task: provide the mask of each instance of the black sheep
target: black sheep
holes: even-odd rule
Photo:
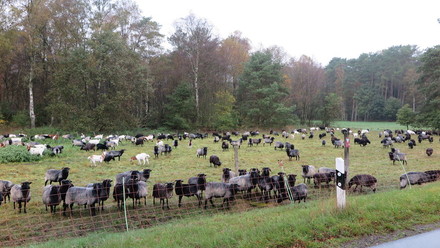
[[[178,207],[181,207],[181,203],[183,196],[187,197],[196,196],[196,199],[197,197],[199,208],[201,205],[201,192],[198,188],[196,184],[184,184],[183,185],[182,180],[176,180],[175,183],[175,192],[179,197]]]
[[[221,166],[222,162],[221,164],[219,157],[215,155],[211,155],[210,158],[210,165],[212,164],[215,166],[213,167]]]

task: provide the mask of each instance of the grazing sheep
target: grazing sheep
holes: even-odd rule
[[[348,190],[354,185],[356,185],[353,191],[354,193],[359,185],[360,187],[361,185],[360,192],[362,192],[363,185],[372,189],[374,193],[376,192],[377,180],[374,176],[367,174],[358,174],[360,175],[355,175],[355,176],[351,178],[348,184]]]
[[[15,184],[11,189],[11,195],[13,202],[13,206],[15,210],[15,204],[18,203],[19,214],[20,212],[21,214],[22,203],[24,203],[24,213],[27,213],[26,209],[27,201],[28,203],[31,199],[31,195],[30,184],[33,182],[23,182],[19,185]]]
[[[334,169],[326,167],[321,167],[318,169],[318,173],[332,173],[330,172],[336,173],[336,169]]]
[[[99,150],[105,150],[103,151],[109,150],[109,148],[106,144],[102,144],[100,143],[96,145],[96,149]]]
[[[166,201],[167,209],[170,209],[168,203],[168,199],[172,197],[173,195],[173,191],[174,183],[158,183],[153,186],[153,194],[152,192],[153,199],[153,203],[155,206],[155,199],[158,198],[160,199],[160,204],[162,205],[162,209],[165,209],[165,199]]]
[[[120,157],[124,154],[125,150],[126,149],[123,149],[119,151],[112,151],[106,152],[104,158],[104,162],[108,162],[107,163],[111,160],[113,160],[115,161],[116,156],[118,159],[118,161],[120,161]]]
[[[326,140],[322,140],[321,144],[322,142],[322,146],[325,146],[326,144]]]
[[[218,156],[214,155],[211,155],[209,161],[210,159],[210,165],[213,164],[216,169],[217,166],[221,166],[221,164],[222,164]]]
[[[4,180],[0,180],[0,192],[2,193],[4,202],[6,203],[6,199],[7,197],[9,202],[10,202],[10,198],[11,188],[15,185],[10,181]]]
[[[269,144],[271,146],[274,141],[275,138],[273,137],[268,137],[264,138],[264,140],[263,147],[266,143]]]
[[[46,171],[45,176],[45,185],[46,187],[48,180],[50,184],[53,182],[59,182],[60,185],[61,183],[61,181],[68,178],[70,169],[69,167],[65,167],[60,170],[54,169],[50,169]]]
[[[197,149],[196,155],[198,156],[196,157],[202,157],[202,156],[206,159],[208,147],[205,147]]]
[[[159,147],[158,146],[154,146],[154,151],[153,151],[155,158],[158,158],[159,154]]]
[[[316,174],[316,168],[312,165],[301,165],[302,167],[302,176],[304,179],[304,183],[305,183],[307,178],[308,182],[309,183],[310,183],[310,179],[313,178],[313,175]]]
[[[436,181],[440,179],[440,170],[428,170],[430,171],[425,171],[425,173],[429,175],[430,179],[430,181]]]
[[[81,147],[85,145],[85,143],[81,140],[73,140],[72,142],[72,146],[80,146]]]
[[[291,187],[292,197],[293,195],[293,202],[298,201],[299,204],[303,199],[305,203],[308,193],[308,188],[306,184],[302,183],[300,184],[296,185],[298,186]]]
[[[244,139],[243,138],[239,138],[241,139],[235,141],[231,140],[230,143],[233,147],[238,146],[240,149],[241,145],[241,144]]]
[[[286,151],[288,158],[289,156],[289,161],[291,161],[294,156],[297,159],[295,160],[300,160],[300,153],[298,149],[288,149],[287,147]]]
[[[55,213],[56,211],[56,206],[65,201],[66,194],[67,190],[71,187],[73,187],[73,185],[70,180],[62,180],[60,185],[48,185],[44,187],[43,192],[42,199],[43,203],[46,207],[46,211],[48,211],[48,206],[50,206],[51,212],[51,213]]]
[[[96,166],[97,161],[98,163],[102,163],[104,161],[105,155],[107,153],[104,153],[100,155],[92,155],[87,158],[91,162],[91,166]]]
[[[74,203],[76,203],[81,206],[84,205],[89,206],[90,212],[92,216],[96,215],[96,211],[95,204],[99,202],[99,198],[101,194],[102,185],[98,183],[94,183],[92,187],[79,187],[75,186],[68,189],[66,193],[66,197],[64,206],[63,215],[65,215],[67,207],[71,208],[70,209],[70,215],[72,215],[72,211]]]
[[[136,155],[132,157],[131,157],[130,161],[133,162],[135,160],[137,160],[139,165],[142,165],[149,164],[149,161],[150,155],[149,155],[145,153],[141,153]]]
[[[230,168],[223,168],[222,181],[222,182],[227,183],[228,183],[230,178],[235,177],[235,174],[236,173],[232,172]]]
[[[224,208],[224,204],[226,201],[226,207],[229,208],[229,201],[234,199],[235,194],[236,194],[239,189],[239,185],[230,183],[214,182],[210,182],[206,184],[205,199],[205,204],[204,208],[207,209],[207,205],[208,199],[213,207],[216,207],[213,203],[212,198],[223,198],[222,208],[223,206]]]
[[[426,153],[429,157],[430,156],[433,154],[433,148],[428,148],[426,149]]]
[[[337,139],[338,140],[334,140],[334,146],[335,148],[339,148],[343,147],[343,142],[341,140]]]
[[[198,201],[198,205],[200,208],[201,204],[201,192],[196,184],[185,184],[181,183],[184,181],[180,180],[176,180],[175,183],[175,192],[177,196],[179,196],[178,206],[179,208],[181,207],[181,203],[183,196],[187,197],[196,196],[196,197]]]
[[[46,149],[46,147],[32,147],[29,149],[29,153],[32,155],[36,155],[43,156],[43,154]]]
[[[88,143],[86,144],[82,146],[81,146],[80,150],[84,150],[87,151],[94,150],[95,152],[96,148],[96,145],[91,143]]]
[[[409,141],[408,143],[408,147],[411,149],[413,149],[414,145],[415,147],[415,141],[413,144],[413,141]]]
[[[177,139],[173,141],[173,145],[175,149],[178,147],[178,143],[179,141]]]
[[[423,183],[425,183],[430,182],[430,178],[431,178],[427,173],[423,172],[409,172],[406,174],[404,174],[400,176],[400,189],[402,189],[406,187],[408,183],[408,178],[411,185],[417,184],[420,185]]]
[[[274,146],[274,150],[278,149],[276,148],[283,149],[284,148],[284,144],[282,142],[276,141],[278,142],[275,142]]]
[[[391,148],[391,152],[389,152],[389,157],[393,162],[393,166],[395,163],[395,161],[402,161],[403,164],[407,164],[406,154],[402,153],[397,149],[393,148]]]
[[[149,179],[151,171],[153,171],[150,169],[145,169],[141,172],[140,172],[136,170],[123,172],[116,175],[116,184],[121,184],[123,183],[123,179],[124,177],[124,182],[128,182],[129,179],[135,177],[139,179],[141,181],[145,181],[145,182]]]

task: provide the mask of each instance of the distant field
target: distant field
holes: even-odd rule
[[[381,131],[385,129],[395,130],[399,130],[401,129],[405,130],[408,128],[395,122],[360,122],[340,121],[336,121],[338,122],[334,122],[333,126],[342,128],[347,127],[345,128],[360,129],[368,129],[374,131]]]
[[[89,183],[101,181],[107,178],[114,179],[116,174],[130,170],[152,169],[151,177],[148,183],[148,192],[147,205],[133,210],[130,200],[128,206],[129,229],[146,228],[171,221],[178,226],[185,225],[188,219],[195,218],[200,221],[190,223],[202,223],[205,217],[215,214],[217,219],[224,217],[229,219],[229,213],[240,213],[233,216],[237,219],[244,212],[250,212],[247,218],[251,218],[253,212],[264,208],[275,209],[273,213],[267,212],[277,216],[285,207],[287,201],[279,206],[273,199],[266,203],[261,201],[257,192],[254,199],[243,199],[243,194],[239,195],[229,211],[215,208],[204,210],[197,207],[194,198],[183,198],[183,208],[177,208],[177,196],[170,199],[170,210],[164,211],[158,207],[158,201],[153,206],[151,194],[153,184],[160,182],[172,182],[179,178],[185,180],[200,173],[206,173],[208,181],[220,181],[223,167],[234,168],[234,150],[222,151],[220,143],[214,143],[211,134],[208,139],[192,141],[192,147],[188,146],[188,140],[181,141],[179,147],[168,156],[163,155],[158,158],[153,158],[153,142],[147,142],[143,147],[134,145],[127,141],[121,144],[118,149],[127,149],[119,162],[118,160],[92,168],[86,157],[100,152],[86,152],[72,146],[70,140],[41,141],[53,145],[65,145],[65,150],[59,157],[44,157],[41,161],[30,163],[20,163],[0,164],[0,179],[14,182],[31,181],[32,199],[28,206],[28,214],[18,214],[10,202],[0,206],[0,242],[4,245],[17,245],[32,242],[40,242],[57,237],[63,238],[83,236],[93,232],[120,232],[125,230],[124,216],[116,207],[116,203],[110,198],[106,203],[106,209],[95,217],[91,217],[88,211],[75,205],[74,218],[62,217],[59,213],[52,215],[46,212],[41,199],[45,170],[50,169],[59,169],[65,166],[71,167],[70,178],[76,186],[84,186]],[[327,145],[323,147],[317,135],[312,139],[301,139],[300,135],[286,139],[276,135],[275,141],[290,142],[301,152],[301,160],[288,161],[285,151],[274,150],[273,146],[263,145],[248,147],[246,142],[239,150],[239,167],[244,169],[270,167],[273,175],[281,170],[276,161],[283,160],[285,173],[298,175],[297,183],[302,182],[300,165],[309,164],[319,167],[334,167],[336,157],[343,157],[343,149],[331,146],[330,135],[326,136]],[[405,172],[399,163],[393,165],[388,156],[389,149],[381,147],[378,131],[373,131],[367,134],[372,143],[363,148],[353,143],[350,149],[350,176],[357,174],[370,174],[378,178],[378,193],[389,191],[399,193],[399,176]],[[432,144],[425,141],[410,150],[405,142],[394,146],[407,154],[408,160],[407,171],[440,170],[440,138],[436,136]],[[333,198],[335,193],[334,186],[327,188],[314,188],[312,182],[309,186],[309,203],[299,205],[306,210],[314,206],[322,210],[331,205],[326,199]],[[215,168],[209,165],[209,159],[196,158],[196,149],[208,146],[208,156],[215,154],[219,156],[223,163],[221,167]],[[135,163],[130,163],[129,158],[143,151],[151,155],[150,164],[146,166],[140,166]],[[284,229],[298,228],[308,232],[316,226],[301,222],[301,226],[281,222]],[[426,157],[425,150],[429,147],[435,148],[432,157]],[[259,246],[256,240],[253,247],[265,247],[271,246],[264,242]],[[219,232],[219,227],[211,227],[213,230],[206,230],[209,235],[214,231]],[[373,194],[367,189],[365,193],[367,201]],[[431,218],[420,216],[420,222],[433,220]],[[217,206],[221,204],[221,198],[213,200]],[[226,247],[219,243],[207,247]],[[246,222],[240,222],[242,229],[246,228]],[[221,239],[228,240],[228,236],[217,236]],[[438,187],[428,188],[438,193]],[[384,206],[378,206],[376,211],[382,211]],[[197,243],[189,243],[189,247],[196,247]],[[362,232],[350,234],[354,237],[363,233]],[[337,137],[342,138],[342,133],[335,133]],[[172,145],[172,140],[164,142]],[[373,224],[370,231],[376,230]],[[237,246],[248,247],[242,243]],[[322,214],[318,212],[309,215]],[[175,223],[176,219],[183,219]],[[395,228],[391,224],[388,228]],[[260,221],[265,222],[261,216]]]

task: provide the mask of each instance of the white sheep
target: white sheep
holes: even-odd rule
[[[29,150],[30,154],[34,155],[38,155],[43,156],[43,153],[46,149],[46,147],[31,147]]]
[[[149,164],[149,161],[150,155],[149,155],[145,153],[141,153],[136,155],[130,158],[131,162],[135,160],[137,160],[139,165],[142,165]]]
[[[92,155],[88,157],[88,158],[94,166],[96,166],[96,162],[102,163],[104,159],[105,155],[105,153],[101,154],[103,155]]]
[[[89,140],[88,143],[97,145],[100,141],[99,139],[92,139],[94,140]]]

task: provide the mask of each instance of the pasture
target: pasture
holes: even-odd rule
[[[253,199],[243,199],[240,193],[229,210],[210,208],[206,210],[197,207],[195,198],[184,198],[182,208],[178,209],[176,196],[170,199],[170,210],[162,210],[157,203],[153,206],[151,194],[153,184],[160,182],[173,182],[177,179],[186,180],[200,173],[205,173],[208,181],[221,181],[222,169],[226,167],[234,169],[234,153],[232,148],[222,152],[221,143],[214,143],[211,134],[209,138],[193,140],[190,148],[188,139],[180,141],[177,149],[173,149],[170,155],[164,155],[154,158],[153,153],[154,142],[147,142],[142,146],[137,146],[126,140],[115,149],[127,149],[120,160],[99,164],[95,167],[91,167],[87,157],[102,152],[80,151],[78,147],[72,147],[70,140],[42,141],[52,145],[61,145],[65,147],[63,153],[55,157],[45,157],[40,161],[29,163],[16,163],[0,164],[0,179],[14,182],[31,181],[32,199],[28,205],[28,214],[18,214],[10,202],[0,206],[1,231],[0,241],[8,245],[13,245],[44,241],[54,236],[67,237],[83,236],[91,232],[100,230],[114,232],[126,230],[123,213],[117,210],[116,205],[111,197],[106,203],[106,209],[91,218],[88,211],[76,206],[73,217],[64,217],[59,213],[52,215],[46,211],[41,201],[42,189],[44,185],[44,173],[49,169],[71,168],[69,178],[75,186],[84,186],[89,183],[98,182],[108,178],[114,180],[117,173],[148,168],[152,170],[148,185],[147,207],[143,205],[133,210],[130,199],[127,204],[129,229],[148,227],[175,219],[204,216],[219,212],[223,213],[249,211],[261,208],[272,208],[280,205],[272,200],[267,203],[260,201],[258,195]],[[239,151],[239,167],[244,169],[270,167],[273,175],[280,171],[277,161],[283,160],[285,174],[297,174],[297,184],[302,182],[300,165],[309,164],[318,167],[334,167],[336,157],[343,157],[343,149],[331,146],[329,133],[324,139],[328,142],[323,147],[317,135],[322,132],[316,131],[313,140],[306,137],[303,141],[300,135],[286,139],[275,135],[275,141],[289,142],[295,145],[295,149],[300,149],[301,159],[289,161],[285,151],[274,150],[273,146],[261,145],[249,147],[244,142]],[[357,174],[370,174],[376,177],[378,181],[377,193],[399,189],[399,178],[404,172],[399,162],[393,165],[388,156],[389,148],[382,148],[377,130],[366,134],[372,143],[363,148],[351,141],[349,178]],[[406,143],[394,144],[394,147],[407,154],[408,164],[404,167],[408,171],[440,170],[440,146],[439,137],[435,136],[434,143],[425,141],[410,150]],[[313,188],[313,184],[309,184],[309,200],[313,202],[326,202],[328,197],[334,198],[334,187],[317,189]],[[130,157],[142,152],[148,153],[151,157],[149,165],[141,166],[130,162]],[[216,169],[209,165],[209,156],[214,154],[220,157],[222,165]],[[208,146],[208,158],[197,158],[196,149]],[[434,154],[429,157],[424,153],[427,147],[434,148]],[[217,207],[221,204],[221,199],[213,199]],[[369,189],[364,189],[366,196],[373,194]],[[338,139],[344,136],[339,132],[335,132]],[[172,140],[164,141],[172,146]],[[270,133],[260,131],[260,135]],[[281,205],[286,205],[289,201],[284,201]],[[234,141],[240,137],[231,137]],[[350,193],[350,195],[359,195],[359,193]],[[311,203],[300,203],[306,206]],[[146,130],[143,134],[150,134]]]

